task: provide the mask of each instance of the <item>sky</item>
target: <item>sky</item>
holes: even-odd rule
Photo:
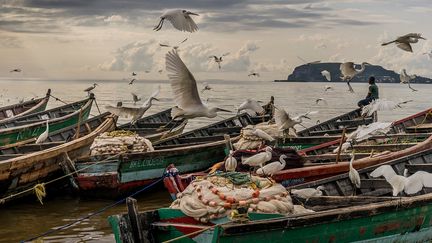
[[[167,80],[164,62],[165,54],[171,49],[158,46],[164,44],[176,45],[187,38],[179,48],[180,55],[192,73],[200,80],[247,80],[250,72],[255,71],[262,75],[256,80],[286,79],[295,67],[303,63],[302,59],[308,61],[338,62],[351,61],[358,63],[365,61],[399,72],[404,67],[409,74],[415,74],[432,78],[432,60],[425,54],[432,51],[432,0],[337,0],[331,1],[309,0],[215,0],[157,0],[153,1],[141,0],[0,0],[0,78],[80,79],[113,80],[130,78],[131,72],[137,72],[140,79]],[[199,28],[197,32],[192,33],[177,31],[168,21],[158,33],[152,29],[159,23],[159,16],[169,9],[184,9],[200,14],[193,17]],[[413,45],[413,53],[404,52],[393,45],[381,47],[381,43],[411,32],[420,33],[427,39]],[[208,56],[221,55],[228,52],[220,69]],[[9,73],[14,68],[22,69],[22,73]]]

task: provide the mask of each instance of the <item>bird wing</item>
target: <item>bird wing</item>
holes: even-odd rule
[[[140,111],[140,108],[126,107],[116,107],[109,105],[104,108],[113,114],[115,114],[115,115],[127,118],[132,117],[132,118],[138,115]]]
[[[278,127],[281,128],[286,121],[291,120],[288,113],[283,109],[280,109],[275,107],[275,114],[274,112],[275,121]]]
[[[409,176],[406,184],[404,188],[404,191],[408,194],[414,194],[418,192],[424,187],[432,187],[432,174],[423,171],[419,171],[413,174],[414,175]]]
[[[300,118],[309,118],[308,115],[312,114],[316,114],[319,112],[317,111],[310,111],[303,114],[300,114],[300,115],[293,118],[293,120],[296,120]]]
[[[180,108],[185,109],[186,107],[203,106],[202,102],[199,95],[195,78],[183,62],[176,51],[171,51],[166,54],[166,68],[169,73],[168,75],[171,82],[171,85],[175,101]]]
[[[408,43],[399,43],[398,42],[397,47],[405,51],[412,52],[413,52],[411,45]]]
[[[184,40],[179,43],[181,44],[187,41],[188,39],[189,38],[185,38]]]
[[[345,62],[340,65],[340,70],[342,75],[342,79],[344,80],[348,78],[351,78],[355,72],[354,67],[354,63],[352,62]]]
[[[162,47],[170,47],[170,45],[166,44],[158,44]]]
[[[393,168],[389,165],[384,165],[380,166],[370,173],[370,176],[373,177],[378,177],[383,176],[387,181],[396,174],[396,173]]]
[[[385,122],[375,122],[365,126],[360,126],[355,130],[356,134],[354,139],[357,141],[361,141],[365,140],[374,135],[378,133],[383,134],[384,134],[388,133],[392,124],[393,123]]]
[[[136,94],[132,93],[131,94],[132,96],[134,101],[138,101],[138,98]]]
[[[160,84],[158,87],[149,97],[143,104],[142,107],[144,107],[148,106],[151,99],[155,98],[159,95],[161,87],[160,88]]]
[[[403,36],[397,38],[399,39],[396,40],[402,39],[417,38],[421,38],[421,34],[419,33],[409,33]]]
[[[329,71],[325,70],[321,71],[321,73],[327,80],[328,81],[332,80],[331,79],[331,76]]]
[[[267,133],[264,131],[260,129],[255,129],[253,132],[253,134],[263,139],[270,141],[274,141],[275,139]]]
[[[190,16],[186,14],[186,15],[180,12],[173,14],[169,14],[164,17],[168,20],[169,20],[174,27],[175,28],[181,31],[184,31],[193,32],[199,29],[198,28],[198,27]]]

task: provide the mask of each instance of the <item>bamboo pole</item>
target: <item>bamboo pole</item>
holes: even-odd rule
[[[344,142],[345,138],[346,128],[343,128],[341,139],[339,145],[339,147],[336,158],[336,163],[337,165],[340,159],[341,148]]]

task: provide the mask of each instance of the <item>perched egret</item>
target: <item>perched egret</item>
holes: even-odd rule
[[[21,72],[23,70],[19,69],[14,69],[9,72]]]
[[[183,62],[175,50],[166,53],[166,65],[175,101],[178,106],[172,109],[172,114],[173,120],[177,118],[185,118],[187,119],[199,117],[205,117],[212,118],[216,117],[218,111],[231,112],[217,107],[209,108],[202,103],[199,95],[195,78]]]
[[[260,166],[262,168],[265,163],[271,160],[272,156],[272,151],[271,147],[266,147],[265,151],[254,155],[242,161],[242,164],[248,165],[252,167],[256,167]]]
[[[229,52],[222,55],[223,56],[218,57],[215,55],[209,57],[209,58],[213,58],[213,60],[216,61],[214,62],[218,64],[219,69],[221,69],[221,62],[224,60],[222,59],[225,55],[226,56],[230,54]]]
[[[388,110],[392,110],[398,108],[402,108],[401,104],[405,104],[413,101],[414,100],[409,100],[396,103],[397,102],[387,100],[385,99],[376,99],[371,102],[371,103],[367,105],[362,107],[362,116],[371,116],[374,112],[379,111]]]
[[[183,40],[184,41],[179,42],[179,44],[175,46],[172,46],[173,49],[177,50],[181,44],[187,41],[189,39],[187,38]],[[167,44],[159,44],[159,46],[164,47],[171,47],[171,45]]]
[[[252,133],[254,135],[268,141],[273,142],[275,139],[267,133],[266,132],[262,130],[257,128],[253,128]]]
[[[322,196],[325,189],[325,187],[323,186],[318,186],[317,188],[313,188],[295,189],[291,189],[290,194],[300,198],[306,199],[306,200],[312,197],[315,197]]]
[[[252,99],[248,99],[242,103],[237,109],[237,114],[241,112],[239,111],[245,110],[250,114],[252,114],[247,111],[252,111],[255,113],[251,115],[262,114],[264,114],[265,110],[264,109],[258,102],[258,101]]]
[[[94,89],[95,89],[96,86],[98,86],[98,84],[94,83],[93,86],[91,86],[85,89],[84,91],[88,93],[91,93],[89,92],[93,90]]]
[[[308,112],[304,114],[302,114],[293,118],[290,118],[289,114],[283,109],[278,109],[280,108],[275,107],[275,121],[279,130],[283,132],[284,134],[288,133],[290,128],[296,133],[296,130],[294,126],[298,124],[304,127],[301,123],[303,122],[303,118],[308,119],[312,119],[307,115],[311,114],[315,114],[318,112],[314,111]]]
[[[212,90],[212,87],[207,83],[205,82],[203,83],[204,87],[201,91],[202,94],[204,91],[208,91]]]
[[[129,107],[117,106],[116,107],[112,106],[106,106],[105,108],[110,112],[118,116],[128,117],[132,117],[131,122],[132,126],[133,125],[137,122],[137,120],[141,118],[144,114],[152,105],[152,101],[155,100],[159,100],[155,97],[159,94],[160,90],[160,85],[157,90],[153,92],[153,94],[145,101],[141,107],[137,108],[133,107]]]
[[[160,21],[156,27],[155,26],[153,30],[157,31],[161,30],[162,27],[165,20],[166,20],[170,21],[174,28],[175,28],[181,31],[194,32],[198,30],[198,26],[196,24],[190,16],[190,15],[194,15],[198,16],[198,14],[185,10],[178,9],[176,10],[171,10],[167,11],[161,16],[160,17]]]
[[[328,85],[327,84],[324,88],[324,91],[333,90],[333,87],[332,87]]]
[[[360,69],[355,69],[354,63],[352,62],[345,62],[340,65],[340,70],[342,75],[341,78],[344,81],[346,81],[349,88],[350,93],[354,93],[354,89],[353,91],[351,84],[350,86],[350,81],[357,75],[361,73],[365,70],[366,66],[366,65],[370,65],[369,63],[365,62],[362,63]]]
[[[331,81],[331,75],[329,71],[325,70],[321,71],[322,76],[324,76],[325,77],[327,81]]]
[[[408,84],[408,87],[413,91],[419,91],[415,89],[410,86],[410,81],[416,78],[418,76],[414,75],[409,75],[406,73],[406,69],[402,69],[400,75],[400,83],[404,84]]]
[[[420,33],[410,33],[403,36],[401,36],[394,40],[389,42],[383,43],[382,46],[388,45],[389,44],[394,43],[398,46],[397,47],[405,51],[409,52],[413,52],[412,48],[411,43],[416,43],[420,40],[419,39],[427,40],[426,39],[422,37]]]
[[[42,143],[48,138],[49,130],[49,120],[46,120],[46,130],[41,134],[40,134],[35,143],[38,144]]]
[[[272,176],[276,173],[284,169],[286,165],[286,161],[284,160],[288,157],[286,155],[282,154],[279,159],[279,161],[274,162],[267,164],[261,168],[258,169],[256,173],[259,175]]]
[[[260,74],[256,72],[250,72],[252,73],[248,74],[248,77],[255,76],[256,77],[260,77]]]
[[[351,156],[351,159],[349,163],[349,178],[353,186],[357,187],[355,188],[360,188],[361,184],[361,181],[360,176],[358,172],[353,166],[353,162],[355,159],[355,154],[353,149]],[[355,189],[353,191],[355,194]]]
[[[140,101],[142,99],[136,95],[137,94],[131,93],[131,94],[133,98],[134,104],[135,106],[136,102]]]
[[[320,101],[324,103],[326,106],[328,104],[326,100],[323,98],[317,98],[315,101],[316,104],[319,104]]]
[[[237,166],[237,162],[236,158],[233,157],[233,155],[234,151],[232,150],[231,149],[227,159],[225,161],[225,167],[226,171],[235,171]]]

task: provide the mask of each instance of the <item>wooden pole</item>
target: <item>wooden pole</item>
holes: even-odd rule
[[[131,229],[134,242],[145,242],[144,239],[142,232],[141,222],[139,219],[138,209],[137,204],[137,200],[129,196],[126,200],[127,207],[129,219],[131,224]]]
[[[343,128],[341,139],[339,145],[337,154],[336,159],[336,163],[337,165],[340,159],[340,157],[341,149],[345,139],[346,128]]]

